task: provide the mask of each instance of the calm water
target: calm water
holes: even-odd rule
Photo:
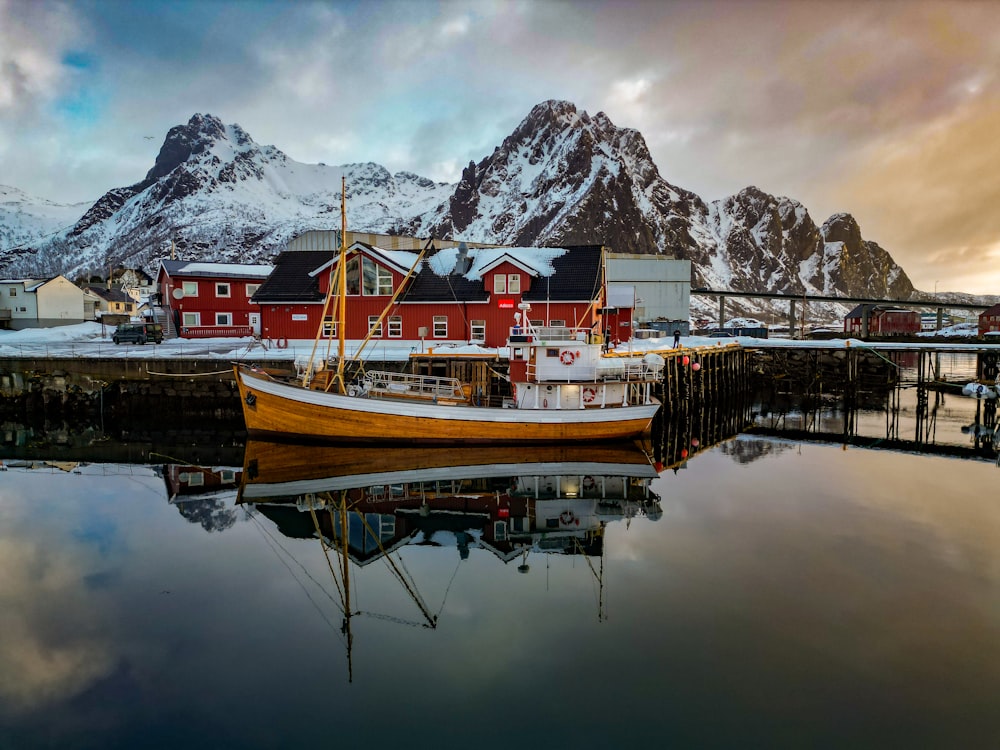
[[[584,476],[560,480],[558,499],[520,475],[456,487],[474,514],[488,491],[518,487],[544,533],[524,534],[529,550],[514,545],[519,508],[511,504],[507,539],[496,537],[497,510],[475,523],[442,513],[431,531],[421,525],[430,515],[398,514],[378,532],[388,545],[413,532],[390,556],[437,623],[425,628],[419,607],[382,556],[353,526],[349,584],[352,604],[350,660],[336,584],[339,559],[312,532],[336,536],[337,514],[299,512],[294,519],[235,502],[235,490],[185,503],[170,503],[163,477],[140,465],[92,465],[73,471],[12,468],[0,474],[0,747],[146,748],[299,748],[357,743],[377,747],[664,747],[996,747],[1000,741],[1000,471],[992,462],[743,435],[694,452],[677,470],[625,480],[635,502],[603,506],[579,498]],[[393,468],[391,451],[370,458],[373,472]],[[961,444],[964,411],[946,429]],[[385,522],[384,506],[372,506],[368,522]],[[388,496],[405,484],[391,476],[383,481]],[[432,503],[441,483],[420,487]]]

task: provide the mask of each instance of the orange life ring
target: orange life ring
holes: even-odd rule
[[[565,365],[572,365],[575,359],[575,353],[569,350],[564,350],[560,355],[559,360]]]
[[[576,519],[572,511],[567,510],[560,513],[560,522],[564,525],[572,525]]]
[[[283,337],[277,339],[276,344],[277,348],[281,348],[282,349],[287,348],[288,344],[288,339]]]
[[[582,392],[582,398],[585,403],[590,403],[594,401],[596,397],[596,390],[591,387],[585,387]]]

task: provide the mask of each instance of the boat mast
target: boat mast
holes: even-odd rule
[[[341,240],[337,282],[338,308],[336,324],[338,341],[338,351],[337,368],[332,382],[341,394],[345,394],[347,389],[344,377],[346,301],[346,275],[347,255],[346,232],[346,177],[342,176],[341,230],[340,235]]]

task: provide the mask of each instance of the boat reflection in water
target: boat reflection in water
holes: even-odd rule
[[[416,584],[395,558],[406,545],[454,545],[462,560],[474,549],[488,551],[506,563],[517,561],[520,572],[527,572],[529,553],[584,555],[603,592],[604,526],[610,521],[660,517],[659,499],[649,485],[659,474],[648,453],[639,444],[541,446],[530,449],[505,447],[360,449],[254,441],[247,443],[239,501],[249,510],[251,518],[267,517],[286,538],[319,539],[336,583],[343,620],[341,629],[350,655],[352,614],[349,565],[365,566],[379,559],[386,563],[418,607],[426,627],[436,627],[437,618],[421,599]],[[599,617],[603,617],[603,598],[598,605]]]

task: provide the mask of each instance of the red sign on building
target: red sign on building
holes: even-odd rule
[[[498,298],[498,307],[501,309],[513,309],[515,306],[515,302],[513,298]]]

